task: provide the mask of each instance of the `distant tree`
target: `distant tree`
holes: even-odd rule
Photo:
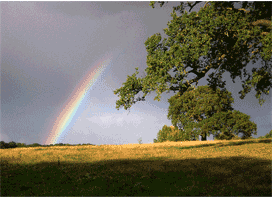
[[[272,138],[272,130],[267,134],[265,136],[268,138]]]
[[[164,125],[162,129],[162,130],[159,131],[157,135],[157,138],[158,142],[163,142],[167,141],[167,138],[171,130],[170,128],[165,125]]]
[[[56,146],[64,146],[64,143],[58,143],[56,144],[54,145]]]
[[[10,143],[6,143],[3,141],[0,142],[1,149],[11,148],[15,148],[18,147],[16,143],[14,141],[8,142]]]
[[[15,144],[19,147],[26,147],[26,144],[24,143],[17,143]]]
[[[214,132],[220,130],[222,134],[215,134],[215,138],[218,139],[231,139],[240,133],[244,134],[242,135],[244,136],[240,139],[250,139],[252,136],[252,134],[257,135],[257,125],[253,122],[250,121],[250,116],[240,112],[236,110],[232,111],[234,112],[229,111],[227,112],[223,112],[215,114],[210,118],[206,120],[204,120],[201,124],[207,129],[213,130]]]
[[[266,138],[272,138],[272,130],[264,136],[260,136],[259,138],[261,139]]]
[[[126,110],[139,101],[144,101],[147,94],[156,90],[157,96],[153,99],[160,101],[160,95],[164,92],[177,91],[182,95],[195,84],[197,86],[199,80],[205,77],[208,72],[215,70],[209,75],[208,84],[214,91],[219,87],[223,89],[226,83],[222,81],[222,74],[228,70],[233,81],[238,76],[242,79],[242,71],[246,80],[242,80],[243,91],[239,91],[241,100],[254,86],[256,93],[256,98],[260,98],[261,94],[268,95],[272,84],[271,62],[272,58],[271,2],[242,2],[242,9],[234,9],[234,2],[227,2],[206,2],[205,6],[198,12],[193,12],[189,14],[183,11],[183,1],[179,7],[174,7],[173,11],[171,15],[173,19],[168,24],[168,28],[163,30],[168,37],[161,41],[161,34],[155,34],[148,38],[145,43],[147,51],[147,67],[145,70],[147,74],[144,78],[136,78],[138,67],[132,76],[128,76],[122,87],[114,91],[120,98],[116,103],[116,108],[118,109],[123,106]],[[264,66],[258,69],[252,68],[252,75],[247,73],[246,67],[251,60],[254,64],[260,57]],[[144,93],[143,97],[138,97],[135,101],[135,97],[140,91]],[[183,16],[177,16],[175,10],[180,10]],[[189,74],[193,74],[197,77],[187,80]],[[175,72],[174,76],[170,75],[170,71]],[[260,106],[264,100],[259,99]],[[196,2],[192,7],[188,2],[191,8],[200,2]],[[202,55],[205,60],[199,60]],[[149,4],[154,6],[154,1]],[[251,11],[245,11],[248,7]]]
[[[154,143],[158,142],[173,141],[186,141],[195,140],[195,138],[193,134],[188,134],[184,133],[182,129],[180,130],[179,131],[178,127],[171,126],[169,127],[166,125],[164,125],[162,129],[162,130],[159,131],[157,135],[157,139],[154,139]]]
[[[7,144],[9,144],[9,148],[16,148],[17,146],[16,142],[12,141]]]
[[[240,140],[242,138],[238,137],[240,136],[234,135],[234,137],[232,137],[232,140]],[[215,140],[217,139],[215,138],[214,138]]]
[[[8,148],[9,145],[3,141],[1,141],[0,144],[1,149]]]
[[[37,143],[34,143],[27,146],[32,147],[38,147],[43,146]]]
[[[242,133],[247,137],[250,137],[252,133],[256,131],[256,124],[249,121],[250,116],[247,115],[233,109],[231,105],[234,101],[231,95],[231,93],[226,90],[220,90],[219,88],[215,91],[207,85],[205,86],[199,86],[197,89],[193,88],[189,89],[183,94],[178,93],[170,98],[168,101],[170,103],[168,111],[168,119],[171,119],[173,126],[178,126],[179,129],[184,128],[184,133],[196,136],[201,135],[201,140],[203,141],[207,140],[207,135],[213,134],[216,138],[221,139],[232,139],[235,134]]]

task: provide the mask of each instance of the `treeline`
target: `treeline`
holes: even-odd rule
[[[13,141],[12,141],[8,143],[7,143],[3,141],[1,141],[0,144],[1,149],[16,148],[21,148],[38,147],[44,147],[61,146],[72,146],[89,145],[95,145],[93,144],[88,143],[86,144],[66,144],[62,143],[46,145],[43,145],[36,143],[31,144],[27,145],[24,143],[17,143]]]
[[[173,127],[169,127],[165,125],[162,130],[161,129],[157,135],[157,139],[154,139],[153,142],[156,143],[168,141],[193,141],[198,140],[198,138],[193,136],[193,133],[191,137],[190,134],[185,135],[185,134],[180,132],[180,131],[175,130]],[[36,143],[31,144],[27,145],[24,143],[17,143],[13,141],[7,143],[3,141],[1,141],[0,144],[1,149],[18,148],[40,147],[44,147],[63,146],[73,146],[90,145],[94,145],[95,147],[95,144],[89,144],[91,143],[84,144],[68,144],[62,143],[46,145],[43,145]],[[251,138],[241,138],[237,136],[236,136],[231,139],[257,139],[272,138],[272,129],[269,133],[264,136],[261,136],[257,138],[249,137]]]
[[[176,129],[172,126],[168,127],[167,125],[164,125],[162,129],[162,130],[159,131],[157,135],[157,139],[154,139],[153,142],[155,143],[159,143],[169,141],[177,141],[175,142],[182,141],[194,141],[198,140],[198,137],[194,136],[194,134],[187,134],[182,130],[178,130]],[[272,129],[269,133],[264,136],[261,136],[257,138],[249,137],[244,136],[241,138],[236,135],[232,134],[228,134],[228,136],[221,136],[223,135],[215,136],[214,139],[217,140],[235,140],[242,139],[240,140],[251,139],[257,139],[272,138]]]

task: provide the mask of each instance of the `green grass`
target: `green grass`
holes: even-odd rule
[[[15,149],[3,149],[1,156],[1,196],[44,196],[48,197],[67,196],[135,196],[217,196],[271,196],[271,138],[262,140],[231,142],[193,146],[168,146],[157,148],[130,148],[114,149],[103,147],[87,147],[79,146],[73,150],[69,147],[63,151],[59,149],[54,152],[48,148],[44,149]],[[29,162],[24,161],[28,156]]]

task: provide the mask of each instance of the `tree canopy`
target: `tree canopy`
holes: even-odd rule
[[[171,141],[189,141],[198,140],[198,136],[197,138],[193,133],[185,133],[181,128],[181,130],[176,127],[172,126],[168,127],[167,125],[164,125],[161,131],[160,129],[157,135],[157,139],[154,139],[154,143],[160,142]]]
[[[201,135],[202,140],[206,140],[208,135],[212,134],[220,139],[232,139],[236,135],[242,133],[244,138],[251,137],[252,133],[256,135],[257,125],[249,120],[250,116],[235,110],[233,108],[231,105],[234,101],[231,95],[231,93],[226,90],[220,90],[219,88],[215,91],[207,85],[205,86],[200,86],[197,88],[191,88],[182,94],[178,93],[170,98],[168,101],[170,104],[168,112],[168,119],[171,119],[172,124],[180,129],[184,129],[185,133],[196,136]]]
[[[120,98],[116,103],[117,110],[123,106],[126,110],[139,101],[144,101],[147,94],[156,90],[157,96],[153,99],[160,101],[160,95],[164,92],[179,92],[169,100],[170,104],[168,118],[172,120],[172,125],[185,127],[186,134],[194,129],[194,135],[201,135],[204,141],[208,134],[213,134],[219,138],[231,138],[234,134],[243,133],[243,137],[251,137],[252,133],[256,135],[256,124],[249,121],[249,116],[238,111],[233,110],[230,104],[233,100],[225,88],[225,81],[221,81],[223,72],[229,72],[233,82],[236,77],[241,77],[243,90],[239,92],[241,100],[254,87],[261,106],[265,100],[260,99],[261,94],[268,95],[272,84],[272,71],[271,62],[272,58],[271,13],[271,2],[242,2],[242,9],[234,8],[234,2],[206,2],[204,7],[197,12],[188,13],[183,11],[183,1],[180,6],[174,7],[172,14],[172,19],[164,30],[167,37],[162,40],[160,33],[154,34],[146,40],[147,60],[146,77],[137,78],[138,68],[132,76],[128,76],[122,87],[114,91]],[[208,76],[208,87],[212,89],[213,93],[206,87],[195,90],[199,80],[206,76],[209,71],[213,71]],[[254,64],[261,58],[262,64],[252,70],[252,75],[247,72],[246,67],[251,60]],[[203,98],[200,90],[204,90],[206,94],[211,95],[216,92],[219,96]],[[134,98],[140,91],[144,93],[143,97]],[[200,2],[195,2],[193,6],[189,2],[190,10]],[[188,74],[195,74],[194,78],[188,80]],[[209,107],[205,111],[199,104]],[[177,16],[176,10],[181,12],[182,16]],[[179,98],[187,99],[187,104]],[[174,71],[174,77],[168,72]],[[149,4],[154,7],[154,1]],[[242,72],[245,79],[242,81]],[[188,97],[194,100],[189,101]],[[162,6],[165,2],[160,2]],[[205,60],[200,60],[201,56]],[[212,106],[208,102],[212,102]]]
[[[132,76],[128,76],[126,81],[121,88],[114,91],[120,98],[116,103],[116,108],[118,109],[123,106],[127,110],[134,104],[139,101],[145,101],[145,96],[149,93],[156,90],[157,96],[153,99],[160,101],[160,95],[164,92],[177,91],[183,93],[192,86],[198,85],[198,81],[213,69],[216,71],[209,74],[208,85],[215,91],[217,87],[224,88],[226,83],[221,80],[223,72],[228,71],[234,83],[234,79],[238,76],[242,79],[242,71],[246,80],[242,80],[242,84],[243,90],[239,92],[241,100],[254,87],[257,92],[255,96],[259,99],[260,106],[265,101],[260,98],[261,94],[269,95],[269,91],[272,86],[271,57],[272,52],[271,21],[271,2],[242,2],[242,9],[235,9],[232,2],[206,2],[205,6],[197,12],[188,13],[183,11],[183,1],[180,6],[174,7],[173,11],[171,15],[173,19],[168,24],[168,28],[164,29],[165,34],[169,37],[161,42],[161,37],[160,33],[155,34],[147,39],[145,43],[147,52],[147,61],[146,76],[142,78],[136,78],[138,67]],[[263,66],[257,69],[252,68],[252,75],[247,73],[246,66],[251,60],[255,64],[257,59],[261,59]],[[197,76],[190,80],[186,79],[190,73]],[[134,98],[140,91],[144,93],[143,97]],[[175,10],[179,10],[183,15],[177,16]],[[170,71],[175,72],[175,76],[170,76]],[[191,8],[200,2],[196,2],[193,6],[189,3]],[[202,56],[204,57],[204,61],[198,60]],[[154,1],[149,4],[154,6]],[[248,7],[251,11],[245,11]]]

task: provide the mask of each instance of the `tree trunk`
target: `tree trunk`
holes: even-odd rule
[[[206,134],[202,134],[201,137],[201,141],[207,141],[207,137]]]

